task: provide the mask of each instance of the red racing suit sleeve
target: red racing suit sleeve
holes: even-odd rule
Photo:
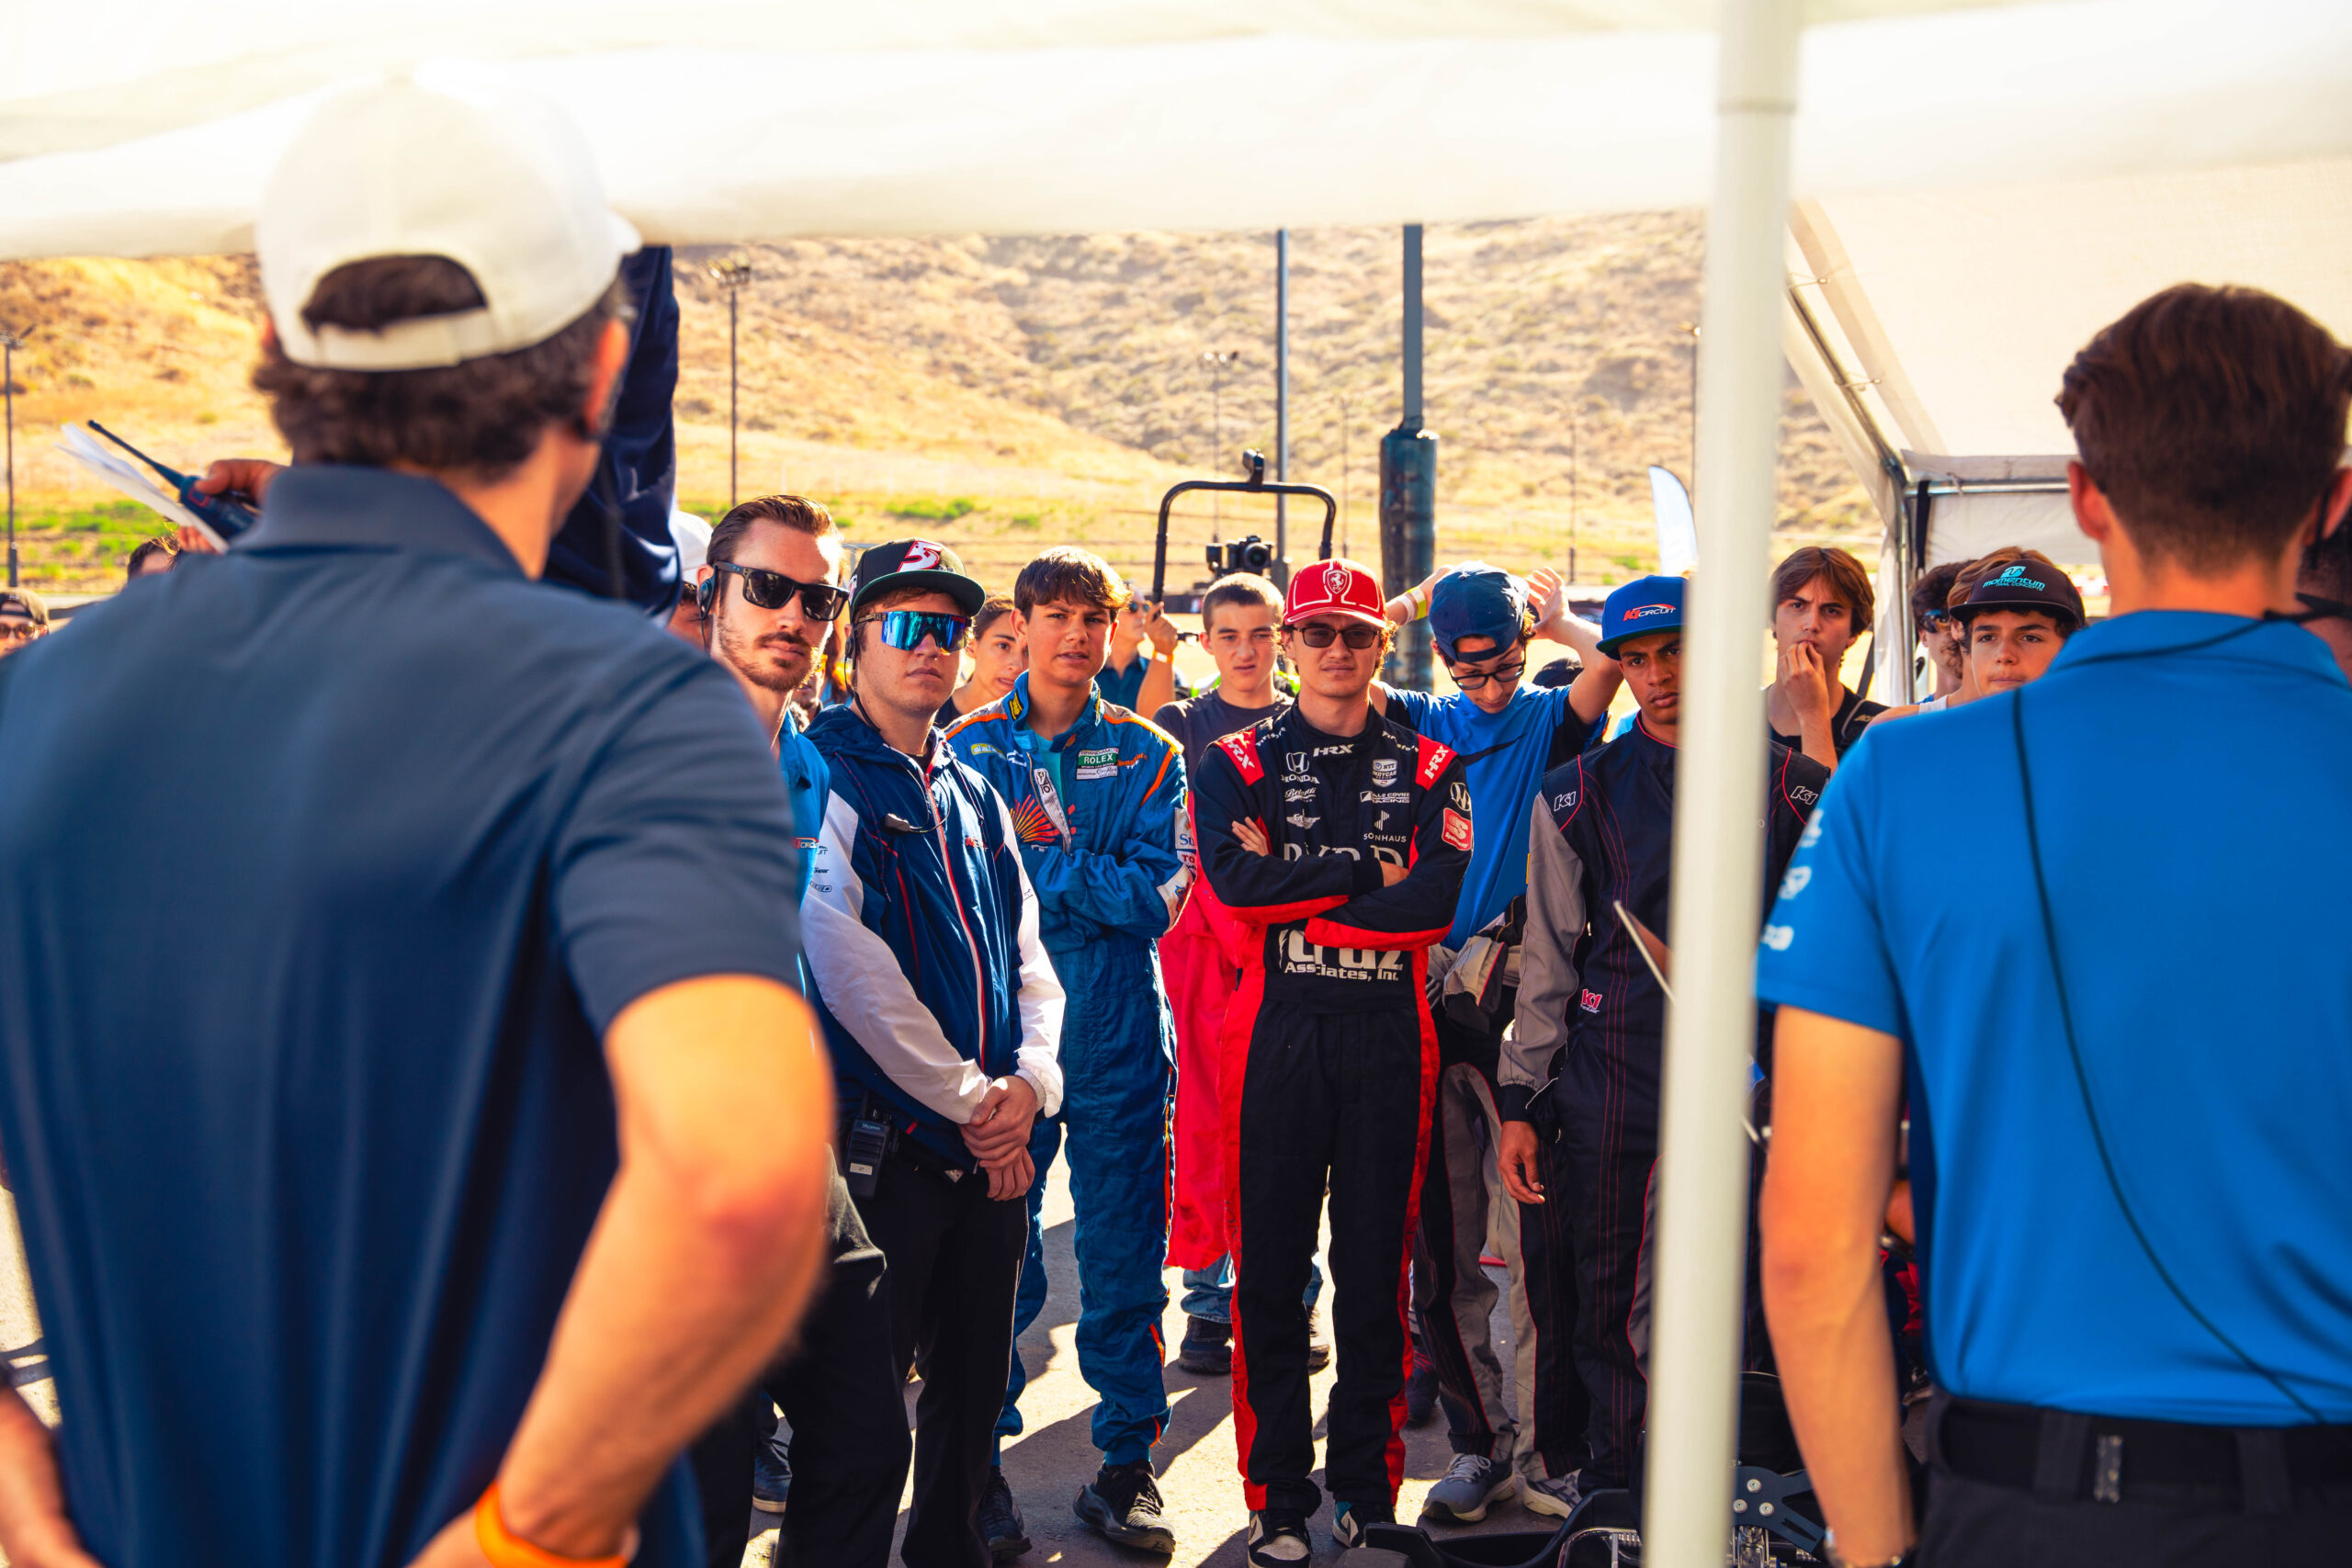
[[[1257,754],[1254,732],[1244,730],[1221,739],[1206,750],[1193,793],[1193,822],[1201,875],[1220,905],[1235,918],[1253,925],[1278,924],[1340,907],[1380,885],[1378,864],[1340,854],[1286,860],[1245,849],[1233,831],[1238,822],[1251,821],[1262,829],[1274,816],[1266,773]]]
[[[1426,949],[1441,940],[1453,924],[1473,844],[1469,795],[1461,758],[1438,743],[1422,737],[1413,843],[1408,875],[1395,884],[1366,892],[1308,919],[1304,934],[1308,942],[1363,950],[1408,951]],[[1377,875],[1378,863],[1367,861],[1363,865]]]

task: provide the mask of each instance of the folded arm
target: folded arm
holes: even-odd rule
[[[1182,759],[1171,750],[1136,765],[1156,773],[1137,808],[1134,829],[1125,841],[1115,845],[1091,843],[1082,824],[1074,825],[1076,849],[1062,843],[1022,846],[1023,864],[1043,912],[1059,919],[1081,920],[1101,928],[1151,938],[1164,934],[1181,909],[1188,876],[1175,843],[1176,811],[1185,794],[1186,780]]]
[[[1437,783],[1421,792],[1410,864],[1401,878],[1307,919],[1306,939],[1316,943],[1383,951],[1409,951],[1428,948],[1443,938],[1453,922],[1471,854],[1470,821],[1463,766],[1458,757],[1452,759]],[[1377,875],[1378,862],[1365,861],[1363,866]]]
[[[1263,835],[1266,828],[1234,764],[1220,748],[1212,748],[1204,759],[1193,803],[1193,819],[1202,874],[1220,903],[1238,919],[1259,925],[1296,919],[1345,904],[1353,896],[1382,885],[1378,864],[1337,854],[1289,860],[1249,849],[1237,835],[1237,827],[1250,822]]]

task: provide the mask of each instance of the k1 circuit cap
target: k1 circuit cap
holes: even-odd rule
[[[1451,661],[1455,660],[1454,646],[1462,637],[1481,637],[1491,639],[1493,649],[1468,655],[1475,659],[1505,649],[1521,637],[1529,602],[1526,583],[1508,572],[1482,562],[1469,562],[1444,575],[1432,589],[1429,616],[1432,638],[1442,655]]]
[[[1336,614],[1380,626],[1387,624],[1386,602],[1373,573],[1359,563],[1336,558],[1303,567],[1293,575],[1285,597],[1282,624],[1293,626],[1320,615]]]
[[[1987,608],[2041,612],[2080,627],[2086,618],[2080,593],[2069,577],[2053,566],[2021,558],[1975,586],[1963,604],[1952,608],[1953,616],[1964,625]]]
[[[351,90],[327,99],[298,135],[266,182],[254,230],[265,295],[283,353],[300,366],[369,372],[438,367],[534,346],[586,314],[614,283],[621,259],[641,243],[633,227],[609,209],[586,140],[562,111],[486,68],[454,65],[422,68],[414,76]],[[486,301],[480,308],[393,322],[373,331],[306,324],[301,313],[322,278],[343,265],[379,256],[444,256],[469,272]]]
[[[859,556],[852,579],[850,610],[853,620],[871,599],[881,593],[912,590],[944,592],[954,598],[960,615],[975,616],[987,602],[985,587],[966,573],[959,558],[946,547],[926,540],[892,541],[870,547]]]
[[[1683,627],[1685,580],[1677,576],[1653,575],[1636,579],[1611,591],[1605,602],[1598,648],[1600,652],[1613,658],[1620,645],[1633,637]]]

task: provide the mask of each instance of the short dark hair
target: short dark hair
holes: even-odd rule
[[[1928,569],[1914,583],[1908,596],[1915,627],[1931,613],[1942,613],[1948,609],[1952,584],[1960,573],[1972,563],[1964,561],[1948,561]]]
[[[141,542],[130,554],[126,562],[126,582],[136,580],[148,560],[157,555],[175,558],[179,553],[176,540],[173,536],[167,534],[152,536]]]
[[[995,594],[987,598],[978,613],[973,617],[972,634],[975,638],[984,635],[1000,620],[1018,608],[1010,595]]]
[[[494,481],[515,469],[534,450],[548,425],[582,419],[591,385],[596,344],[622,304],[618,284],[583,315],[538,344],[446,367],[392,371],[361,371],[298,366],[287,357],[273,333],[266,336],[252,384],[271,401],[273,417],[298,464],[328,463],[382,468],[401,463]],[[306,323],[371,332],[398,321],[481,308],[486,300],[473,276],[454,260],[437,255],[379,256],[340,265],[322,278],[301,311]]]
[[[1017,608],[1025,617],[1037,604],[1059,602],[1080,604],[1114,612],[1125,607],[1135,597],[1123,580],[1100,556],[1076,547],[1058,547],[1046,550],[1023,568],[1015,581],[1013,596]]]
[[[770,522],[820,538],[837,533],[835,522],[827,508],[814,500],[796,495],[774,494],[743,502],[727,513],[713,529],[705,556],[708,562],[734,562],[741,539],[756,523]]]
[[[1279,622],[1283,607],[1283,594],[1269,578],[1255,573],[1236,573],[1218,579],[1202,597],[1200,613],[1204,633],[1208,630],[1214,611],[1221,606],[1251,604],[1261,605],[1273,611]]]
[[[1856,557],[1838,547],[1800,547],[1780,563],[1772,574],[1772,604],[1776,607],[1816,578],[1825,579],[1838,602],[1847,604],[1858,632],[1874,624],[1875,605],[1874,589],[1869,572]]]
[[[2271,294],[2249,288],[2181,284],[2154,295],[2098,333],[2065,370],[2056,401],[2073,434],[2083,468],[2109,500],[2138,549],[2197,571],[2216,571],[2278,551],[2311,514],[2342,461],[2352,400],[2352,353],[2303,311]]]

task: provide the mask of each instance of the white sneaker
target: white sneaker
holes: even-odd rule
[[[1304,1514],[1295,1510],[1268,1509],[1250,1513],[1247,1540],[1247,1560],[1255,1568],[1283,1568],[1288,1564],[1305,1564],[1313,1554]]]
[[[1564,1518],[1570,1517],[1581,1502],[1580,1471],[1565,1476],[1530,1479],[1525,1485],[1521,1498],[1524,1506],[1532,1512]]]
[[[1424,1513],[1442,1513],[1459,1522],[1475,1523],[1484,1519],[1493,1503],[1510,1498],[1518,1484],[1517,1475],[1506,1465],[1499,1465],[1493,1460],[1471,1454],[1456,1454],[1445,1477],[1432,1487],[1424,1503]]]

